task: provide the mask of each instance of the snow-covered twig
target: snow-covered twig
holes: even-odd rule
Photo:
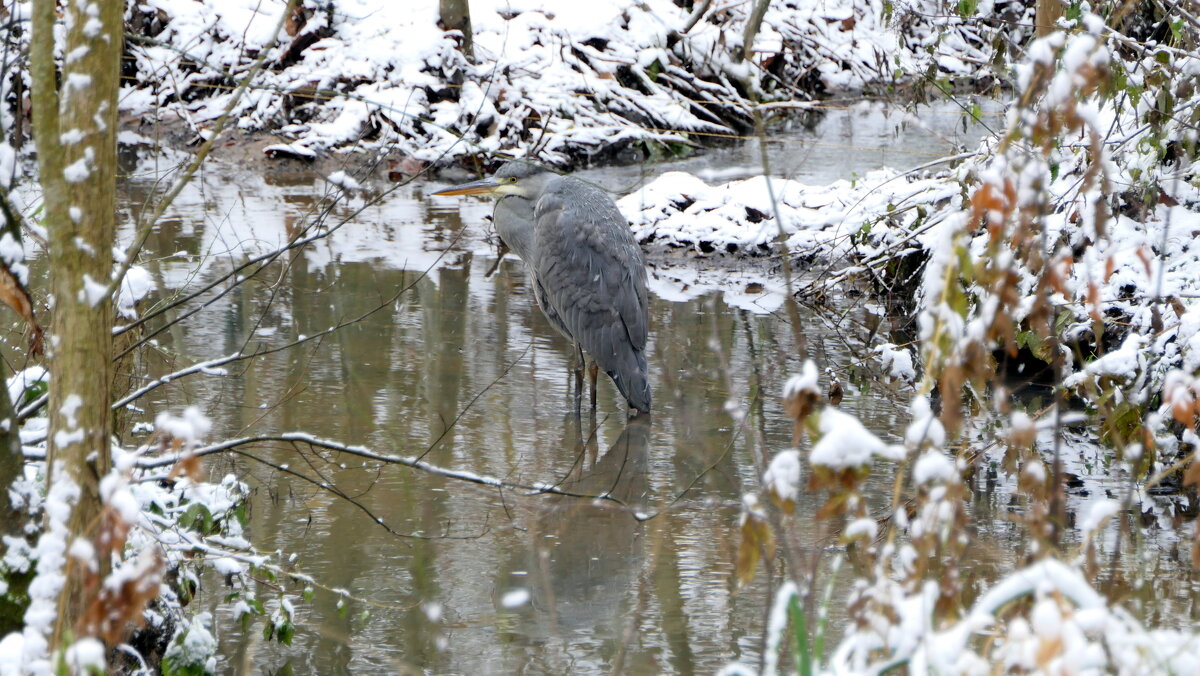
[[[350,445],[298,432],[270,435],[257,435],[228,440],[195,449],[192,454],[200,457],[228,452],[244,446],[275,442],[304,444],[316,448],[340,452],[357,457],[389,464],[397,464],[437,476],[473,484],[522,492],[532,495],[546,494],[611,502],[628,512],[635,520],[642,521],[654,517],[608,493],[590,494],[567,490],[546,482],[516,482],[468,471],[450,469],[421,460],[419,456],[405,456],[376,452],[365,446]],[[184,454],[170,454],[161,456],[139,458],[137,467],[144,470],[170,467],[184,458]],[[35,452],[26,451],[26,458],[38,459],[39,455]]]

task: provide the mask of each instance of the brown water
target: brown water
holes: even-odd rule
[[[776,400],[783,382],[801,363],[790,329],[780,318],[732,309],[714,292],[686,302],[653,301],[650,356],[655,392],[655,415],[629,423],[611,382],[600,381],[598,412],[575,418],[569,372],[574,355],[532,304],[518,260],[506,261],[492,278],[483,277],[493,260],[466,253],[385,308],[314,347],[265,358],[238,377],[197,385],[186,399],[203,406],[226,434],[299,430],[389,453],[425,456],[432,463],[526,483],[549,482],[582,494],[609,493],[646,512],[667,511],[641,524],[626,510],[588,500],[500,493],[394,466],[367,466],[351,457],[328,457],[346,468],[300,457],[294,449],[255,449],[255,453],[338,486],[397,532],[449,537],[418,541],[389,534],[359,507],[253,462],[216,463],[213,475],[229,470],[259,485],[249,532],[260,550],[296,552],[298,569],[355,597],[345,618],[336,612],[337,594],[318,590],[311,604],[298,603],[300,631],[291,650],[224,626],[223,646],[230,670],[272,668],[291,662],[300,674],[314,658],[322,672],[391,673],[420,665],[434,673],[595,673],[619,663],[636,672],[709,672],[758,650],[763,598],[761,588],[734,594],[730,588],[740,497],[757,486],[750,449],[761,423],[770,451],[789,447],[791,429]],[[291,340],[374,308],[391,290],[411,283],[418,273],[345,262],[331,275],[298,262],[272,285],[253,285],[167,346],[186,362],[236,350],[256,332],[271,343]],[[852,391],[842,406],[883,432],[901,427],[889,397]],[[832,332],[808,336],[809,349],[838,364],[854,361],[853,346]],[[743,428],[726,410],[728,404],[749,408],[753,369],[759,369],[766,413]],[[512,590],[527,590],[529,603],[507,609],[500,601]],[[806,326],[821,326],[820,318],[805,315]],[[265,319],[260,309],[276,294]]]
[[[323,339],[237,365],[227,377],[188,378],[146,403],[148,420],[162,407],[196,403],[215,420],[215,437],[300,431],[389,454],[424,456],[430,463],[524,483],[547,482],[581,494],[611,494],[627,504],[495,490],[389,465],[272,443],[245,449],[275,467],[242,456],[212,460],[210,474],[234,473],[256,487],[248,535],[259,550],[295,553],[294,568],[319,582],[311,601],[302,601],[294,584],[286,594],[298,608],[293,646],[263,641],[260,621],[245,633],[234,623],[221,576],[207,575],[199,604],[216,612],[222,673],[680,673],[713,673],[732,660],[757,663],[767,589],[762,575],[748,590],[733,591],[732,574],[741,496],[758,488],[753,456],[757,444],[767,455],[790,446],[791,427],[778,401],[784,379],[799,370],[803,352],[839,373],[847,391],[842,407],[886,439],[902,433],[909,390],[882,382],[870,369],[869,349],[880,341],[907,342],[903,319],[857,295],[833,296],[823,307],[800,307],[798,328],[780,307],[784,282],[766,261],[709,266],[653,255],[650,354],[654,417],[628,423],[614,386],[602,376],[596,413],[574,414],[570,349],[532,302],[520,261],[506,257],[496,270],[486,202],[425,197],[433,188],[413,184],[364,209],[361,195],[334,206],[329,223],[349,220],[331,236],[292,254],[160,336],[150,368],[164,371],[240,350],[279,346],[361,316]],[[197,288],[304,227],[327,190],[323,182],[305,174],[232,175],[214,171],[184,196],[148,245],[157,257],[150,266],[162,290]],[[1012,492],[983,472],[974,509],[989,516],[971,553],[973,574],[989,580],[1023,556],[1022,536],[1003,517]],[[800,534],[805,551],[835,553],[834,542],[815,525]],[[661,168],[591,172],[590,177],[613,186]],[[891,487],[890,468],[879,466],[871,490],[882,501]],[[843,157],[842,174],[873,169],[878,161]],[[822,497],[806,492],[797,510],[811,519]],[[291,471],[336,486],[351,502],[292,475]],[[139,202],[148,180],[128,184],[129,202]],[[281,594],[263,585],[258,596],[271,609]],[[839,633],[840,604],[833,603],[831,632]],[[658,515],[639,522],[634,511]]]

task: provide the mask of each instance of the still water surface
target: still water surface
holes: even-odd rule
[[[360,195],[334,206],[329,223],[347,222],[329,237],[295,252],[161,336],[150,369],[167,370],[241,350],[282,345],[359,317],[323,339],[258,359],[225,377],[184,381],[153,404],[155,408],[195,403],[213,418],[218,437],[300,431],[386,453],[424,456],[431,463],[523,483],[548,482],[581,494],[611,493],[627,505],[487,489],[402,468],[264,443],[250,451],[275,467],[242,457],[210,462],[212,476],[234,472],[256,488],[248,534],[259,550],[295,553],[295,568],[320,582],[311,601],[289,596],[297,608],[297,631],[292,647],[262,640],[260,623],[244,633],[233,619],[221,576],[208,575],[198,603],[215,611],[223,673],[553,673],[712,673],[733,659],[756,664],[761,643],[766,590],[763,577],[737,593],[731,585],[741,495],[759,488],[752,457],[756,444],[769,454],[790,446],[791,428],[778,399],[785,378],[799,370],[803,353],[839,373],[847,391],[842,407],[887,440],[902,433],[909,390],[873,377],[868,356],[873,344],[910,341],[903,319],[856,295],[835,296],[822,308],[801,307],[798,328],[779,309],[783,284],[764,261],[702,267],[667,255],[651,255],[651,364],[655,406],[653,418],[627,422],[620,396],[602,375],[596,412],[575,417],[569,369],[574,355],[533,304],[520,261],[508,256],[497,264],[487,201],[428,197],[439,185],[400,187],[372,207]],[[331,189],[309,173],[246,175],[216,169],[184,195],[148,244],[157,257],[150,266],[164,295],[212,281],[248,256],[272,249],[312,222],[312,212]],[[776,135],[770,145],[774,173],[819,184],[884,166],[907,168],[973,143],[985,131],[974,125],[963,135],[960,110],[924,110],[920,123],[875,109],[834,111],[815,128]],[[641,178],[680,168],[726,180],[756,173],[758,145],[749,144],[670,164],[586,172],[594,181],[627,191]],[[974,576],[991,579],[1023,556],[1020,536],[999,517],[971,553]],[[835,550],[836,539],[815,525],[799,535],[807,551]],[[150,188],[149,177],[128,182],[125,197],[136,205]],[[891,485],[890,468],[879,466],[872,489],[883,501]],[[291,475],[291,471],[338,487],[353,503]],[[984,497],[972,508],[1004,513],[1003,497]],[[821,496],[804,494],[798,512],[813,515]],[[270,611],[279,595],[264,586],[259,595]],[[344,613],[332,588],[349,592]],[[762,412],[753,409],[753,393],[762,392]],[[660,514],[639,522],[633,511]],[[842,613],[833,602],[834,634]]]

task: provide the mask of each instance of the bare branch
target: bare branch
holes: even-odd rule
[[[154,210],[148,218],[141,213],[134,238],[110,284],[105,292],[104,298],[110,298],[119,291],[124,277],[132,265],[154,226],[179,194],[190,182],[209,154],[232,116],[234,110],[252,81],[264,67],[271,49],[275,44],[287,18],[292,14],[298,0],[290,0],[281,15],[269,40],[264,45],[258,57],[233,94],[206,141],[199,147],[194,157],[163,198],[156,203]]]
[[[189,456],[201,457],[228,452],[244,453],[240,447],[269,443],[303,444],[310,447],[330,450],[365,459],[412,468],[432,475],[463,482],[521,492],[530,495],[546,494],[610,502],[627,511],[636,521],[646,521],[659,513],[647,514],[609,494],[589,494],[566,490],[545,482],[516,482],[464,470],[450,469],[421,460],[419,456],[403,456],[378,452],[364,446],[349,445],[299,432],[291,432],[272,435],[257,435],[228,440],[196,449],[189,453],[174,453],[151,458],[140,458],[137,465],[142,470],[166,468]],[[39,459],[44,453],[39,449],[26,449],[26,458]]]
[[[712,0],[703,0],[695,9],[680,32],[682,34],[687,34],[703,17],[710,7]]]
[[[318,481],[300,472],[291,469],[286,465],[275,463],[237,448],[231,448],[231,452],[269,467],[278,472],[298,478],[320,489],[328,492],[348,502],[371,518],[371,520],[392,535],[402,538],[428,540],[455,539],[476,539],[486,534],[490,527],[485,523],[479,533],[471,535],[453,535],[446,533],[439,535],[429,535],[409,533],[404,533],[396,530],[368,507],[339,489],[334,483],[324,480]]]

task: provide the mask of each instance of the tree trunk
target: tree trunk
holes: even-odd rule
[[[104,291],[112,275],[115,219],[117,97],[123,38],[123,2],[67,3],[61,5],[66,31],[61,79],[56,78],[54,55],[55,0],[34,0],[31,66],[34,131],[44,203],[43,222],[49,233],[50,288],[54,301],[51,336],[47,343],[50,383],[47,483],[70,480],[82,490],[79,499],[68,520],[69,539],[89,535],[100,515],[99,479],[110,469],[110,411],[113,307]],[[68,564],[59,600],[59,617],[51,643],[52,650],[60,648],[65,631],[73,631],[83,609],[82,566]]]
[[[463,36],[462,51],[465,57],[470,60],[474,60],[473,47],[473,35],[469,8],[467,0],[440,0],[439,5],[440,20],[445,30],[460,30]]]
[[[743,37],[743,50],[734,54],[735,62],[741,62],[752,57],[753,42],[759,31],[769,5],[769,0],[756,0],[744,30]]]
[[[19,538],[24,537],[24,526],[28,518],[27,509],[14,509],[8,489],[16,479],[22,476],[24,469],[24,461],[14,406],[4,385],[10,370],[5,363],[0,362],[0,405],[0,516],[0,535]],[[15,601],[25,595],[32,573],[28,572],[22,575],[10,570],[6,575],[8,594],[0,597],[0,635],[6,635],[10,632],[20,631],[24,624],[24,605]]]
[[[1042,37],[1056,30],[1056,23],[1058,19],[1062,17],[1064,12],[1062,0],[1037,0],[1036,9],[1036,17],[1035,21],[1037,37]]]
[[[2,386],[7,380],[9,368],[0,362],[0,513],[4,521],[0,521],[0,535],[21,536],[25,515],[24,510],[15,510],[10,499],[8,487],[23,474],[24,462],[14,406],[10,399],[7,387]]]

